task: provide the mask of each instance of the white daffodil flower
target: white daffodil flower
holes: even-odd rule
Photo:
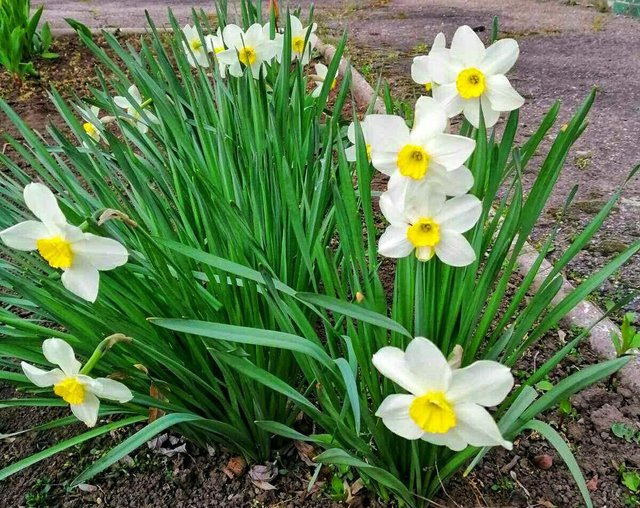
[[[209,68],[209,60],[208,53],[215,51],[215,43],[221,41],[216,41],[213,36],[209,35],[204,37],[204,44],[199,35],[196,26],[193,27],[188,24],[184,26],[182,32],[187,42],[183,41],[182,43],[184,52],[189,63],[192,67],[200,66],[205,68]],[[221,50],[225,50],[223,46]]]
[[[402,117],[393,115],[370,115],[366,116],[367,128],[367,142],[370,146],[371,160],[374,167],[383,173],[391,176],[395,180],[405,178],[414,182],[424,180],[430,183],[444,183],[443,192],[449,195],[458,195],[468,191],[473,183],[473,177],[467,168],[463,165],[475,148],[475,141],[467,137],[445,133],[449,122],[441,104],[431,97],[422,97],[416,102],[414,127],[410,131]]]
[[[133,397],[132,392],[123,383],[107,378],[100,378],[94,379],[86,375],[80,374],[81,364],[75,357],[72,347],[61,339],[52,338],[44,341],[42,345],[43,354],[48,361],[60,367],[55,369],[46,371],[25,362],[20,363],[24,373],[31,382],[39,387],[48,387],[53,386],[54,393],[68,403],[73,414],[89,427],[94,427],[97,421],[100,402],[99,398],[114,400],[123,403],[129,402]]]
[[[227,65],[220,61],[218,54],[226,50],[222,34],[221,28],[218,28],[216,34],[207,36],[208,43],[212,49],[217,64],[220,72],[221,77],[226,78],[226,73]]]
[[[445,446],[458,452],[468,446],[502,446],[510,451],[512,444],[504,439],[491,415],[484,407],[495,406],[503,401],[514,385],[514,380],[509,368],[493,361],[481,360],[461,369],[452,369],[437,346],[425,338],[417,337],[410,342],[405,352],[395,347],[384,347],[374,354],[373,363],[379,372],[410,393],[386,396],[375,415],[382,418],[384,425],[395,434],[410,440],[422,439],[433,444]]]
[[[411,77],[416,83],[424,86],[426,92],[432,91],[434,84],[429,65],[430,58],[428,54],[415,57],[412,64],[411,71]],[[446,50],[446,40],[444,34],[441,32],[435,37],[434,42],[431,48],[431,51]]]
[[[355,123],[353,122],[348,126],[347,135],[348,139],[353,145],[345,149],[345,155],[347,160],[351,162],[355,162],[357,158],[356,136]],[[371,161],[371,146],[368,141],[369,137],[368,132],[368,123],[367,119],[370,117],[365,117],[360,125],[366,146],[368,160]]]
[[[102,121],[99,117],[100,109],[96,106],[91,106],[87,109],[82,111],[83,117],[87,122],[83,123],[83,128],[86,134],[96,142],[99,143],[102,139],[102,135],[100,131],[102,127]]]
[[[228,66],[229,73],[234,76],[239,77],[243,75],[243,68],[250,68],[254,78],[258,79],[265,69],[265,64],[271,61],[275,56],[277,49],[276,44],[265,35],[263,28],[260,24],[255,24],[249,27],[245,33],[238,25],[229,24],[223,30],[223,39],[228,49],[220,52],[216,55],[220,62]]]
[[[114,103],[119,107],[126,110],[127,114],[133,118],[133,121],[138,129],[143,134],[148,133],[149,127],[139,111],[144,103],[141,95],[136,85],[131,85],[128,90],[129,95],[134,99],[135,105],[130,102],[128,98],[121,96],[114,97]],[[149,111],[145,110],[145,114],[149,122],[154,123],[158,123],[159,121],[157,117]]]
[[[74,294],[90,302],[94,302],[97,298],[99,286],[99,271],[111,270],[125,264],[129,258],[126,248],[117,241],[83,232],[79,227],[68,224],[51,190],[41,183],[30,183],[24,189],[24,197],[27,207],[40,221],[27,220],[0,232],[0,238],[8,247],[23,251],[38,251],[51,267],[64,270],[61,279],[64,287]]]
[[[309,27],[304,27],[300,19],[292,15],[290,16],[291,32],[291,61],[300,60],[303,65],[307,65],[311,58],[312,50],[317,46],[318,38],[315,33],[317,29],[317,24],[315,23]],[[283,50],[284,36],[277,32],[274,40],[277,47],[276,60],[281,63]],[[270,24],[268,22],[264,27],[265,36],[270,38]],[[309,33],[309,40],[305,46],[305,41],[307,37],[307,33]]]
[[[506,39],[498,40],[487,49],[475,32],[468,26],[461,26],[456,31],[449,50],[432,50],[429,56],[428,68],[433,81],[439,85],[433,89],[433,96],[444,105],[449,117],[455,116],[462,112],[471,124],[478,128],[480,119],[480,106],[487,128],[496,124],[501,112],[515,110],[523,105],[524,100],[514,89],[505,75],[515,63],[519,55],[519,48],[515,39]]]
[[[312,93],[312,97],[316,98],[320,96],[325,81],[327,77],[328,72],[328,68],[323,64],[319,63],[315,65],[315,75],[311,75],[311,79],[316,83],[316,87]],[[337,84],[337,79],[333,79],[330,90],[334,90]]]
[[[414,251],[419,261],[428,261],[435,255],[443,262],[451,266],[458,267],[470,265],[476,258],[475,252],[463,234],[474,226],[480,217],[482,206],[479,198],[468,194],[455,197],[447,201],[444,194],[423,184],[411,186],[394,186],[380,196],[380,209],[390,224],[379,240],[379,253],[385,257],[398,258],[406,257]]]

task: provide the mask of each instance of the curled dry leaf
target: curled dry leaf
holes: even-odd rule
[[[314,446],[309,443],[301,441],[295,441],[294,444],[300,458],[306,465],[311,466],[317,466],[313,461],[317,454]]]
[[[598,486],[598,482],[599,478],[597,474],[595,474],[586,484],[586,486],[589,492],[594,492],[597,490]]]
[[[101,215],[98,220],[98,225],[101,226],[105,223],[110,220],[120,220],[125,223],[131,227],[138,227],[138,224],[127,215],[119,210],[111,209],[106,209]]]
[[[149,423],[153,422],[159,418],[165,415],[165,412],[157,408],[151,407],[149,409]],[[151,383],[150,388],[150,396],[161,401],[167,400],[155,384]]]
[[[553,503],[547,500],[540,498],[537,502],[538,505],[543,508],[558,508]]]
[[[77,486],[80,491],[91,493],[96,491],[99,489],[94,485],[93,485],[85,483],[82,483]]]
[[[247,464],[245,460],[242,457],[238,456],[230,458],[228,463],[223,469],[224,474],[229,478],[232,479],[240,475],[246,470]]]
[[[275,463],[268,463],[264,465],[256,465],[251,468],[249,472],[250,479],[255,486],[262,490],[274,490],[277,488],[270,483],[278,474],[278,470]]]

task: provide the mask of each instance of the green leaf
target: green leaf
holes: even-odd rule
[[[72,487],[85,482],[97,474],[104,470],[148,441],[166,429],[175,425],[205,419],[200,416],[190,413],[174,413],[164,416],[147,425],[142,429],[112,449],[105,455],[96,461],[79,475],[70,483]],[[135,422],[143,421],[147,417],[135,417]]]
[[[349,454],[344,450],[336,448],[330,448],[314,458],[314,461],[322,464],[345,465],[355,467],[362,473],[370,477],[392,491],[411,506],[415,506],[415,500],[404,484],[389,472],[385,470],[371,465]]]
[[[144,416],[134,416],[128,418],[107,424],[61,442],[40,452],[36,453],[0,470],[0,480],[1,480],[55,454],[93,438],[107,433],[113,430],[140,422],[147,418]]]
[[[377,326],[399,333],[407,337],[411,337],[411,334],[400,324],[384,315],[365,308],[359,305],[344,301],[338,299],[327,295],[307,293],[296,293],[296,298],[307,303],[327,309],[337,313]]]
[[[593,508],[593,506],[588,489],[587,490],[586,482],[578,464],[572,452],[566,443],[556,430],[546,423],[538,420],[533,420],[527,423],[526,428],[533,430],[543,435],[556,450],[567,466],[573,477],[579,489],[587,508]]]

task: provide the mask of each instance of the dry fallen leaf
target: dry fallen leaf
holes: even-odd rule
[[[165,415],[165,412],[157,408],[151,407],[149,409],[149,423],[153,422],[159,418]],[[161,400],[166,400],[161,391],[157,388],[155,384],[151,383],[150,388],[150,396],[156,399]]]
[[[544,499],[539,499],[537,502],[538,505],[544,508],[558,508],[552,503]]]
[[[298,452],[300,458],[306,465],[311,466],[317,466],[313,461],[313,459],[317,454],[314,446],[308,443],[301,441],[294,441],[294,445]]]
[[[595,474],[586,484],[586,486],[589,492],[594,492],[597,490],[598,486],[598,482],[599,478],[597,474]]]
[[[274,463],[268,463],[264,465],[256,465],[251,468],[249,472],[250,479],[255,486],[262,490],[274,490],[277,488],[270,483],[278,474],[278,470]]]
[[[245,460],[242,457],[239,456],[230,458],[229,463],[222,469],[226,476],[232,479],[240,475],[245,471],[247,464]]]
[[[97,487],[94,485],[83,483],[82,483],[77,486],[79,490],[90,493],[93,492],[97,491]]]

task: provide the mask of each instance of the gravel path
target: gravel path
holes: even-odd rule
[[[594,85],[600,92],[590,116],[590,125],[568,160],[541,226],[537,231],[538,238],[555,222],[555,214],[573,185],[579,184],[580,188],[559,238],[556,252],[560,253],[576,233],[595,214],[615,188],[623,182],[630,169],[640,161],[640,85],[640,21],[614,16],[581,6],[568,6],[558,0],[324,0],[315,4],[324,38],[338,37],[347,28],[350,40],[349,54],[368,78],[376,79],[379,73],[392,82],[394,91],[411,101],[421,90],[408,79],[412,56],[422,53],[438,31],[444,31],[449,41],[457,26],[462,24],[489,29],[494,15],[499,16],[502,35],[518,38],[522,55],[509,77],[527,101],[521,112],[521,133],[529,135],[556,98],[562,101],[561,119],[564,123]],[[170,4],[179,20],[188,20],[192,6],[214,12],[211,0],[176,0],[169,2],[129,0],[125,3],[111,0],[46,0],[45,17],[56,27],[66,27],[63,18],[73,17],[92,27],[145,27],[144,9],[148,10],[159,25],[166,20],[166,5]],[[625,196],[604,229],[570,267],[569,276],[577,281],[640,237],[640,178],[628,184]],[[628,290],[640,287],[640,261],[636,258],[604,289],[602,298],[616,298]],[[527,179],[531,181],[536,170],[535,159]],[[631,307],[640,310],[640,301]]]

